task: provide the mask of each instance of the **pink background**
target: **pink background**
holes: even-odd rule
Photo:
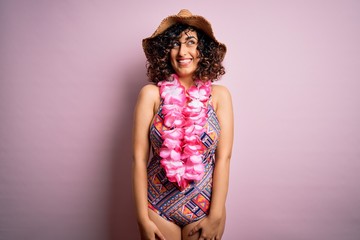
[[[211,20],[217,38],[229,46],[226,61],[227,73],[219,83],[231,89],[235,110],[236,135],[231,166],[231,183],[227,200],[228,218],[224,240],[356,240],[360,239],[360,46],[360,1],[204,1],[171,1],[167,0],[141,1],[9,1],[1,0],[0,5],[0,121],[0,239],[9,240],[31,239],[42,240],[61,240],[138,239],[131,193],[131,144],[132,113],[138,90],[146,83],[145,60],[140,41],[151,34],[165,16],[174,14],[184,7]]]

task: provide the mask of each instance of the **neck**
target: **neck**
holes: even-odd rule
[[[179,77],[179,79],[180,83],[184,86],[186,90],[190,88],[190,87],[194,85],[194,81],[192,77],[192,76],[188,77]]]

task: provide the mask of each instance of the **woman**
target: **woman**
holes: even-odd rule
[[[181,10],[178,14],[165,18],[152,36],[143,40],[143,46],[147,61],[147,73],[151,83],[141,89],[135,109],[135,115],[133,137],[133,188],[139,228],[142,239],[193,240],[206,240],[221,239],[225,225],[225,204],[228,187],[230,162],[233,139],[233,113],[230,93],[225,87],[211,84],[225,73],[222,62],[226,52],[226,46],[215,39],[210,23],[204,17],[192,15],[188,10]],[[150,158],[150,149],[152,149],[152,157]]]

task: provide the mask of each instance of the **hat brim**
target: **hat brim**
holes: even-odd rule
[[[177,23],[182,23],[196,28],[202,31],[220,45],[222,45],[226,52],[226,46],[215,38],[210,22],[205,19],[204,17],[197,15],[193,15],[189,12],[184,16],[180,15],[183,10],[177,15],[173,15],[166,18],[162,20],[162,21],[156,30],[150,37],[143,39],[142,43],[144,50],[146,49],[148,41],[152,39],[166,31],[168,28]]]

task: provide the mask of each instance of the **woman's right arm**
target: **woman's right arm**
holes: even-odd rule
[[[150,84],[143,87],[140,92],[138,98],[135,108],[134,115],[133,140],[133,164],[132,175],[133,189],[136,211],[136,215],[142,239],[155,239],[155,234],[162,239],[164,238],[154,223],[150,219],[148,213],[147,188],[147,164],[149,156],[150,147],[149,136],[149,128],[154,115],[154,110],[156,101],[159,97],[158,87]]]

